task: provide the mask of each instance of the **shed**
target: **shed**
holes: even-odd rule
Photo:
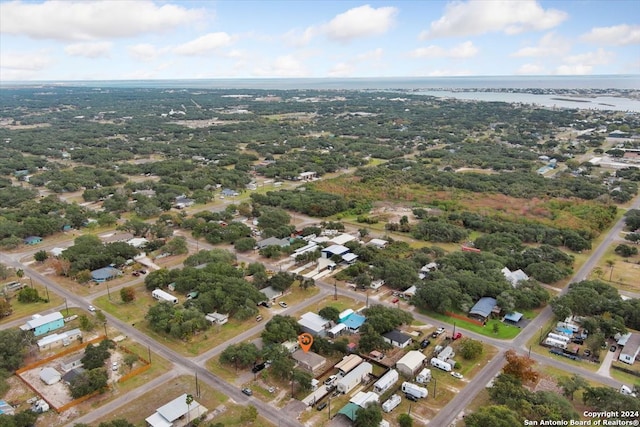
[[[49,367],[44,367],[40,372],[40,378],[44,383],[48,385],[52,385],[58,383],[61,379],[61,375],[56,369]]]
[[[351,332],[356,333],[360,330],[359,329],[365,321],[366,317],[357,313],[353,313],[353,314],[349,316],[346,320],[341,322],[342,323],[346,325],[346,326]]]
[[[326,360],[327,359],[312,351],[305,352],[299,349],[292,353],[292,358],[298,362],[298,366],[302,369],[310,373],[314,376],[316,376],[323,372],[323,370],[326,364]]]
[[[504,321],[509,323],[516,324],[522,319],[523,315],[522,313],[517,312],[513,312],[504,316]]]
[[[404,348],[411,344],[411,340],[412,340],[411,336],[405,334],[397,330],[393,330],[382,335],[384,341],[390,344],[395,347]]]
[[[396,368],[399,372],[408,377],[413,377],[423,366],[423,364],[426,359],[425,355],[419,351],[411,350],[396,363]]]
[[[382,394],[388,390],[398,381],[399,377],[398,371],[394,369],[391,369],[378,380],[374,384],[373,389],[375,393]]]
[[[385,281],[381,279],[377,279],[377,280],[372,281],[370,285],[370,288],[374,290],[377,290],[385,284]]]
[[[476,318],[484,322],[490,316],[493,309],[497,303],[497,299],[490,297],[484,297],[479,299],[469,312],[469,317]]]
[[[91,272],[92,280],[98,283],[100,283],[117,278],[120,274],[120,271],[113,267],[110,266],[94,270]]]
[[[347,328],[345,324],[341,323],[339,323],[327,331],[327,335],[331,338],[335,338],[341,335],[342,335]]]

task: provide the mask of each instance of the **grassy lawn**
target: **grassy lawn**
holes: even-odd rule
[[[221,423],[226,426],[241,426],[250,425],[258,427],[268,427],[273,425],[261,417],[251,423],[241,419],[244,406],[235,404],[229,401],[228,397],[209,386],[204,382],[200,382],[201,396],[197,398],[194,393],[195,385],[195,377],[187,376],[181,376],[167,382],[161,386],[144,394],[129,404],[106,416],[99,419],[95,424],[120,418],[124,418],[137,426],[145,426],[145,418],[153,414],[156,409],[171,400],[183,393],[193,393],[196,401],[207,408],[210,413],[217,409],[219,413],[210,420],[213,423]]]
[[[636,384],[640,385],[640,376],[636,376],[613,368],[613,366],[619,366],[625,369],[633,369],[633,367],[618,361],[612,361],[612,367],[609,371],[610,375],[614,378],[618,380],[631,387]],[[635,372],[638,372],[637,368]]]
[[[0,324],[20,318],[52,309],[61,305],[64,303],[64,299],[51,290],[48,290],[43,286],[35,282],[33,284],[33,288],[37,290],[40,297],[45,298],[49,295],[50,302],[24,303],[19,302],[17,298],[17,293],[10,299],[10,303],[13,310],[12,314],[0,320]],[[21,282],[29,284],[29,280],[24,281],[24,277]]]
[[[359,301],[346,296],[338,295],[337,300],[334,300],[333,296],[332,296],[326,300],[310,306],[305,309],[305,311],[310,311],[316,313],[320,310],[325,307],[333,307],[341,312],[349,308],[354,309],[359,308],[363,304]]]
[[[419,310],[420,313],[425,315],[453,325],[455,323],[456,326],[493,338],[504,339],[511,339],[515,337],[520,333],[521,329],[515,326],[505,324],[496,319],[492,319],[483,327],[470,322],[466,322],[460,319],[456,319],[436,312],[425,310]],[[498,324],[498,332],[494,333],[494,324]]]
[[[598,264],[590,274],[590,278],[603,280],[618,289],[637,293],[640,292],[640,283],[637,279],[640,275],[640,254],[631,257],[625,258],[618,255],[614,252],[616,247],[621,243],[617,242],[608,247],[606,252],[600,260]],[[613,268],[608,265],[609,261],[613,262]],[[628,245],[634,247],[633,243],[628,242]]]

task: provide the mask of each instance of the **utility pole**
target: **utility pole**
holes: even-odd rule
[[[335,278],[334,281],[334,300],[337,300],[338,297],[337,292],[337,282]]]
[[[108,294],[108,298],[110,302],[111,300],[110,291],[108,283],[108,280],[106,283]]]
[[[150,346],[148,346],[148,359],[150,365],[151,363],[151,355]]]
[[[65,303],[66,314],[67,316],[69,315],[68,310],[67,300],[65,297],[65,301],[64,299]]]

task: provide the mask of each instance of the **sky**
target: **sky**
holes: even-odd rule
[[[640,74],[640,1],[626,0],[582,1],[493,0],[451,1],[337,1],[321,0],[289,1],[84,0],[10,1],[0,0],[0,81],[259,78],[429,77],[438,76],[583,75]]]

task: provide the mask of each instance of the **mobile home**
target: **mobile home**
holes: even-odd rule
[[[546,338],[544,342],[544,344],[548,346],[562,349],[566,349],[567,347],[567,343],[563,341],[558,340],[551,338]]]
[[[428,393],[427,389],[414,384],[409,382],[404,382],[402,385],[401,389],[404,393],[409,394],[415,397],[416,398],[423,398],[427,397]]]
[[[430,362],[432,366],[436,367],[443,370],[447,372],[451,372],[452,368],[451,364],[448,363],[441,360],[437,358],[432,358]]]
[[[377,381],[374,384],[374,392],[378,394],[382,394],[395,384],[398,381],[399,377],[398,371],[391,369]]]
[[[157,300],[160,301],[164,301],[176,304],[178,303],[178,299],[174,296],[160,289],[156,289],[152,291],[152,297]]]

